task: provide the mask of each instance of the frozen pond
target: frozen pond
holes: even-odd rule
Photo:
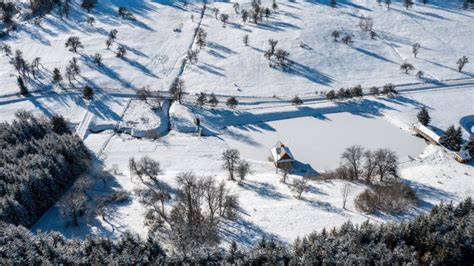
[[[424,141],[396,127],[381,117],[370,118],[346,113],[327,114],[327,119],[323,120],[313,117],[303,117],[249,125],[229,127],[223,137],[230,147],[239,149],[244,158],[261,161],[267,161],[270,155],[269,149],[279,140],[289,147],[296,159],[302,163],[311,165],[313,169],[319,172],[336,168],[340,162],[340,154],[349,146],[357,144],[369,149],[389,148],[397,152],[401,162],[408,160],[408,156],[417,157],[424,149],[426,145]]]

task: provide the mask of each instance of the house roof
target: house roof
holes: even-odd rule
[[[286,146],[280,141],[279,141],[273,146],[276,148],[281,148]]]
[[[270,150],[274,161],[277,162],[287,162],[294,161],[294,158],[289,148],[285,146],[279,142],[281,144],[280,147],[276,146],[271,148],[271,150]]]
[[[414,128],[418,130],[418,131],[422,133],[434,141],[438,143],[439,143],[440,138],[441,137],[429,128],[420,123],[415,123],[414,126]]]
[[[472,158],[468,150],[463,149],[456,153],[462,160],[471,160]]]

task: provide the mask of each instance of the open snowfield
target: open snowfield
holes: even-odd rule
[[[324,1],[277,1],[280,8],[261,24],[243,23],[228,1],[208,3],[202,22],[199,17],[203,2],[184,4],[174,1],[102,0],[88,15],[73,0],[74,7],[69,19],[62,21],[56,12],[45,16],[40,27],[29,20],[18,25],[18,31],[0,42],[22,50],[28,62],[41,55],[41,72],[39,80],[28,80],[29,89],[36,91],[27,97],[15,95],[18,91],[14,69],[7,56],[0,55],[0,121],[11,121],[19,109],[50,117],[55,114],[63,115],[97,158],[97,168],[110,169],[118,165],[119,171],[105,188],[99,179],[92,193],[123,189],[131,193],[131,201],[110,206],[103,217],[86,215],[77,227],[66,227],[57,207],[52,207],[31,230],[57,230],[69,237],[84,237],[89,233],[117,238],[127,229],[146,237],[148,229],[144,224],[145,208],[133,191],[141,186],[128,173],[128,158],[148,156],[159,161],[165,172],[160,177],[172,193],[176,188],[176,174],[189,171],[227,181],[226,173],[222,168],[221,153],[229,148],[239,149],[243,158],[250,162],[253,172],[242,184],[227,182],[233,194],[238,195],[241,207],[239,220],[226,225],[221,233],[225,246],[233,240],[247,247],[263,236],[287,242],[316,230],[338,226],[349,220],[355,223],[399,221],[429,210],[435,203],[461,200],[474,194],[474,164],[461,164],[453,160],[453,153],[414,136],[411,128],[421,107],[426,106],[430,112],[432,128],[439,134],[452,125],[461,126],[465,140],[474,135],[474,63],[468,63],[461,74],[456,68],[456,61],[464,55],[474,61],[474,12],[460,9],[461,1],[431,0],[429,5],[418,4],[406,11],[399,1],[393,1],[391,11],[372,0],[340,0],[337,8],[332,8]],[[341,189],[347,181],[337,180],[314,180],[301,200],[296,199],[289,186],[281,182],[272,163],[268,161],[269,149],[279,140],[289,146],[303,172],[295,171],[290,179],[334,169],[339,165],[341,151],[355,143],[370,149],[391,148],[399,155],[401,180],[414,188],[420,199],[420,206],[400,215],[364,214],[355,209],[353,199],[367,186],[353,182],[346,210],[342,208]],[[345,101],[328,102],[316,92],[361,84],[364,89],[392,82],[401,93],[393,97],[366,97]],[[164,98],[161,110],[136,98],[136,90],[145,86],[154,91],[165,91],[176,76],[184,80],[186,94],[182,105]],[[270,37],[279,41],[277,47],[288,50],[294,63],[291,70],[273,69],[264,56]],[[51,71],[57,67],[63,72],[72,57],[78,57],[81,72],[73,86],[64,81],[64,89],[51,87]],[[196,64],[184,62],[188,49],[198,48],[193,36],[197,26],[207,31],[207,46],[200,50]],[[220,103],[216,108],[196,106],[194,93],[217,93]],[[361,15],[373,17],[376,35],[374,40],[358,27]],[[79,36],[84,47],[76,54],[67,50],[63,45],[69,36]],[[331,33],[334,29],[353,36],[354,43],[350,46],[332,40]],[[116,13],[118,6],[127,6],[138,20],[134,21],[121,20]],[[85,101],[79,88],[86,84],[92,86],[96,92],[94,102]],[[118,29],[118,39],[109,51],[105,46],[108,31]],[[213,7],[231,16],[226,26],[214,18]],[[228,95],[235,95],[240,103],[235,110],[224,106]],[[95,53],[102,53],[104,66],[98,69],[91,60]],[[115,56],[119,43],[128,49],[124,60]],[[405,61],[417,68],[406,75],[399,67]],[[292,107],[290,99],[299,94],[305,104]],[[413,43],[421,43],[420,53],[414,58],[411,49]],[[92,27],[85,22],[88,16],[95,16],[96,24]],[[200,120],[203,136],[197,136],[196,117]],[[250,0],[239,1],[241,8],[250,9]],[[242,38],[249,34],[249,46],[244,46]],[[421,80],[414,75],[420,70],[426,74]],[[160,138],[144,138],[150,131]],[[270,7],[272,1],[264,0],[262,5]]]
[[[37,57],[41,57],[41,79],[30,84],[32,87],[45,89],[49,87],[53,69],[57,68],[64,74],[69,61],[74,57],[78,58],[81,74],[75,83],[88,84],[94,88],[110,91],[135,89],[145,86],[149,86],[156,90],[166,89],[180,67],[188,47],[192,41],[194,29],[198,24],[188,19],[193,12],[198,17],[200,4],[196,6],[189,4],[185,10],[180,3],[172,1],[125,1],[107,0],[101,2],[88,14],[81,8],[78,1],[72,1],[73,5],[69,19],[61,20],[58,14],[48,15],[43,19],[40,28],[31,21],[20,25],[18,31],[12,34],[11,38],[0,42],[10,45],[13,52],[17,49],[23,51],[25,59],[30,62]],[[0,59],[0,80],[2,80],[2,94],[17,92],[16,77],[9,76],[15,72],[13,66],[9,64],[9,57],[2,55]],[[77,54],[69,51],[65,46],[65,42],[71,36],[78,36],[84,48],[80,49]],[[129,21],[120,19],[117,13],[118,6],[124,6],[134,13],[137,21]],[[118,30],[117,40],[108,50],[105,45],[109,32],[114,29]],[[125,59],[121,59],[116,56],[116,51],[119,44],[127,48],[127,55]],[[99,52],[103,58],[103,66],[99,68],[93,63],[93,55]],[[89,26],[86,21],[89,16],[94,17],[96,21],[95,26]],[[174,32],[173,29],[180,29],[180,32]]]
[[[329,103],[308,104],[299,108],[284,105],[268,108],[236,111],[230,116],[231,111],[202,109],[189,106],[175,105],[171,108],[172,125],[184,133],[174,131],[159,140],[136,139],[128,135],[115,135],[110,131],[87,135],[86,144],[96,153],[101,151],[104,167],[109,168],[117,164],[122,174],[116,176],[114,187],[132,191],[140,185],[131,181],[128,172],[128,158],[149,156],[159,161],[165,171],[161,178],[170,188],[177,188],[175,177],[179,172],[193,171],[201,175],[211,175],[218,179],[227,180],[226,174],[221,168],[220,154],[229,147],[239,148],[244,158],[250,160],[254,173],[241,185],[231,182],[226,183],[238,197],[242,206],[241,217],[237,222],[226,225],[227,230],[222,233],[225,246],[234,239],[244,246],[254,243],[262,235],[289,243],[310,231],[337,226],[348,220],[358,223],[368,220],[375,222],[398,221],[428,210],[436,203],[462,200],[465,196],[474,196],[474,166],[461,164],[453,160],[452,154],[437,146],[428,145],[421,139],[411,135],[408,129],[415,116],[420,105],[430,106],[433,110],[433,123],[446,124],[452,119],[457,121],[466,114],[474,111],[470,105],[464,105],[459,114],[452,114],[448,105],[439,105],[436,95],[442,97],[449,93],[449,99],[465,95],[472,89],[437,90],[423,93],[408,93],[392,98],[368,98],[364,100],[339,104]],[[273,165],[267,161],[268,149],[279,139],[290,146],[297,159],[319,173],[338,166],[340,153],[347,146],[359,144],[372,149],[387,147],[394,149],[401,158],[400,171],[403,181],[416,189],[422,204],[405,214],[396,216],[382,214],[366,215],[356,210],[352,201],[366,186],[362,184],[350,183],[351,189],[347,210],[342,209],[341,189],[346,181],[312,181],[309,192],[305,193],[303,200],[297,200],[288,186],[280,182],[280,176],[276,174]],[[82,237],[87,233],[98,233],[116,237],[127,229],[146,237],[147,228],[142,223],[146,208],[138,202],[138,198],[132,194],[132,201],[116,206],[107,214],[106,222],[97,217],[83,222],[78,228],[65,228],[58,218],[58,212],[54,208],[32,229],[59,230],[70,236]],[[201,118],[204,127],[212,128],[217,135],[202,137],[196,136],[188,121],[197,116]],[[248,125],[241,123],[253,114],[267,121],[258,123],[251,119]],[[224,112],[228,116],[220,119],[208,119],[209,112],[217,116]],[[295,172],[290,178],[300,178],[308,173]]]
[[[474,65],[466,66],[465,73],[457,73],[455,62],[460,56],[474,57],[472,42],[474,17],[471,12],[464,12],[455,7],[461,5],[461,1],[430,1],[430,6],[417,5],[407,12],[399,1],[394,1],[390,10],[370,0],[339,1],[339,7],[335,9],[330,7],[327,1],[279,1],[279,9],[261,24],[243,23],[240,15],[235,13],[231,3],[223,2],[212,3],[210,9],[217,7],[222,12],[230,15],[229,23],[225,26],[208,11],[201,26],[208,34],[208,45],[199,55],[199,63],[189,66],[184,76],[192,92],[214,92],[226,95],[281,95],[309,94],[319,91],[361,84],[365,87],[374,86],[382,86],[389,82],[397,84],[420,82],[415,76],[419,69],[425,73],[425,79],[435,81],[463,78],[472,78],[474,74]],[[295,62],[290,72],[271,68],[263,53],[269,48],[268,39],[278,40],[277,48],[282,48],[290,52],[290,59]],[[361,16],[371,16],[374,21],[374,30],[378,35],[373,41],[367,33],[361,31],[358,25]],[[342,36],[348,34],[352,36],[354,43],[350,46],[332,40],[331,33],[335,30],[339,30]],[[403,62],[409,62],[417,68],[408,75],[399,69]],[[419,43],[422,47],[417,58],[413,58],[412,47],[413,43]],[[250,1],[239,1],[241,9],[250,9]],[[249,35],[249,45],[245,46],[243,42],[244,35]],[[271,7],[271,1],[262,1],[264,6]]]

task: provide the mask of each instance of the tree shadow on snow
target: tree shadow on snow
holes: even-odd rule
[[[278,192],[274,186],[270,184],[262,182],[247,180],[245,180],[238,185],[245,189],[252,191],[259,195],[260,197],[268,199],[278,200],[287,199],[288,197],[282,193]]]
[[[272,240],[280,242],[280,238],[276,235],[272,233],[267,232],[252,222],[248,221],[241,217],[238,217],[236,221],[224,220],[219,228],[219,232],[222,237],[223,241],[230,244],[234,241],[241,246],[246,248],[250,248],[254,246],[260,239],[264,238],[268,240]]]

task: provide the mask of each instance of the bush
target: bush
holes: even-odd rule
[[[377,211],[381,211],[389,213],[399,213],[405,211],[411,206],[417,205],[418,199],[415,191],[404,183],[396,182],[391,184],[380,186],[376,186],[373,190],[367,189],[358,196],[355,200],[355,205],[358,210],[369,213],[373,213]]]

